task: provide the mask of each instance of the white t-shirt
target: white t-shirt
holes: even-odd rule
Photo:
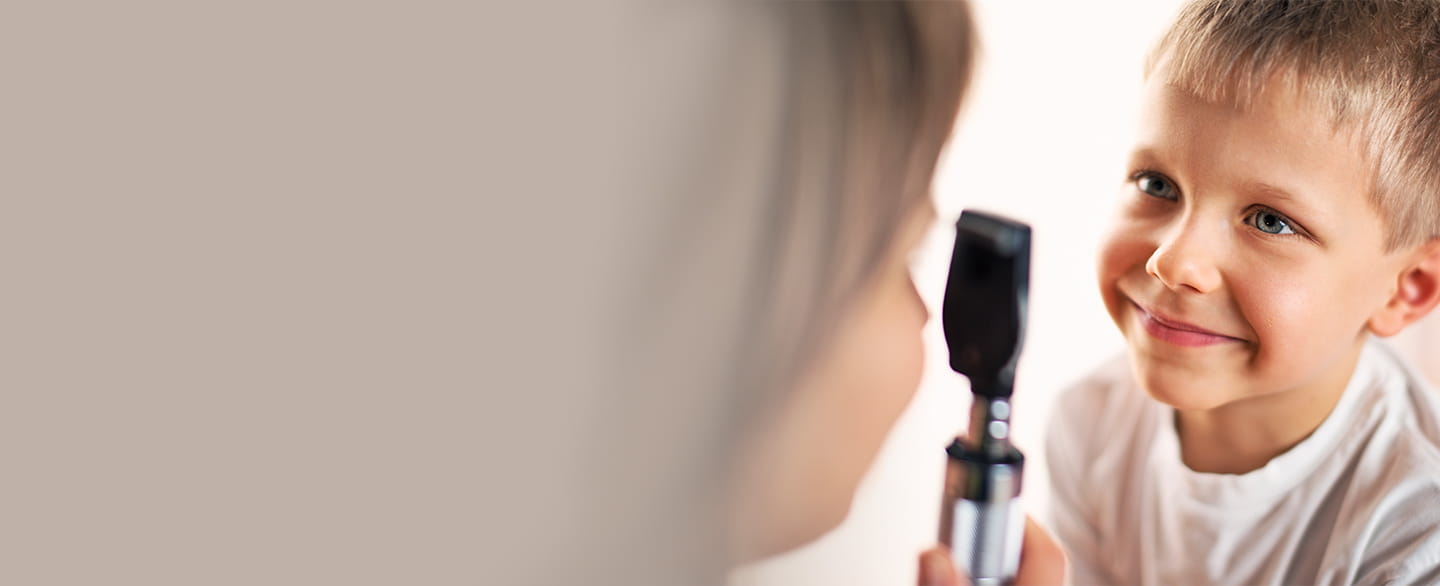
[[[1048,525],[1070,557],[1071,584],[1440,584],[1440,396],[1382,342],[1368,341],[1341,399],[1330,415],[1309,437],[1256,471],[1238,475],[1193,472],[1182,463],[1171,408],[1148,397],[1134,381],[1126,359],[1114,359],[1062,395],[1046,441],[1052,496]]]

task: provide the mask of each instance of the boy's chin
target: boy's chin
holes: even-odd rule
[[[1213,376],[1170,368],[1162,365],[1152,366],[1132,363],[1132,370],[1135,379],[1150,398],[1182,411],[1207,411],[1221,406],[1235,399],[1226,392],[1234,387],[1230,384],[1224,384]]]
[[[1150,397],[1179,411],[1198,412],[1208,411],[1219,407],[1229,402],[1228,399],[1212,395],[1202,390],[1192,389],[1176,389],[1168,387],[1158,387],[1146,384],[1145,391]]]

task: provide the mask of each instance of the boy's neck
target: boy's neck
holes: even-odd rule
[[[1241,474],[1259,469],[1306,438],[1320,426],[1338,403],[1356,366],[1364,341],[1363,336],[1353,349],[1330,370],[1316,377],[1312,382],[1297,388],[1229,403],[1210,410],[1176,411],[1175,424],[1180,443],[1182,461],[1191,470],[1204,473]]]

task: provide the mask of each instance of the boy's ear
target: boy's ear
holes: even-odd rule
[[[1440,303],[1440,238],[1436,238],[1417,248],[1410,264],[1399,274],[1396,289],[1385,305],[1375,312],[1367,323],[1368,329],[1377,336],[1384,337],[1395,335],[1412,323],[1422,318]]]

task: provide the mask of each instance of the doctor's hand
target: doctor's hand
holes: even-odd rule
[[[1066,561],[1063,552],[1049,535],[1037,523],[1027,517],[1020,560],[1014,586],[1058,586],[1063,584]],[[922,586],[969,586],[969,580],[959,572],[945,547],[937,546],[921,554],[918,584]]]

